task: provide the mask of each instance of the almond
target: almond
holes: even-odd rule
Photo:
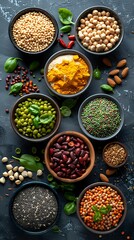
[[[100,176],[101,181],[105,182],[109,182],[109,180],[106,175],[105,175],[101,173]]]
[[[111,75],[113,76],[119,73],[119,69],[115,69],[111,71],[110,70],[109,75]]]
[[[106,171],[106,175],[109,176],[113,175],[117,170],[115,169],[107,169]]]
[[[112,79],[111,78],[107,78],[107,82],[111,87],[115,87],[116,86],[116,82]]]
[[[128,74],[129,68],[127,67],[123,69],[121,73],[122,78],[125,78]]]
[[[119,61],[116,66],[119,68],[124,67],[127,63],[126,59],[123,59]]]
[[[114,81],[118,84],[121,84],[122,82],[121,78],[119,76],[115,75],[114,77]]]
[[[102,61],[106,66],[111,67],[112,65],[111,60],[108,58],[103,58]]]

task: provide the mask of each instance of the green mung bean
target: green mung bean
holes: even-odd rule
[[[97,98],[93,100],[86,104],[82,111],[81,116],[82,124],[89,134],[93,135],[93,136],[102,138],[107,137],[115,133],[119,126],[121,122],[121,118],[118,106],[117,105],[117,104],[112,101],[105,98]]]

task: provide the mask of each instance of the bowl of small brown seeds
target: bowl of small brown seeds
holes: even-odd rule
[[[126,146],[122,143],[116,141],[114,142],[109,142],[108,145],[107,143],[103,149],[103,154],[102,152],[103,158],[103,159],[108,166],[113,168],[117,168],[121,167],[126,163],[128,155],[128,152]]]
[[[57,39],[58,31],[58,25],[53,15],[50,14],[50,13],[43,9],[37,8],[26,8],[17,13],[11,20],[9,26],[9,36],[12,43],[17,49],[23,53],[31,54],[33,55],[41,53],[43,53],[50,48],[54,44]]]
[[[124,34],[124,28],[121,20],[117,13],[111,9],[105,6],[94,6],[87,9],[86,9],[82,12],[80,14],[76,20],[75,24],[76,40],[80,46],[81,47],[88,52],[94,54],[98,55],[102,55],[110,53],[118,47],[122,41]]]

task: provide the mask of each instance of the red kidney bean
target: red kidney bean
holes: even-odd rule
[[[83,142],[83,140],[77,137],[76,139],[77,141],[78,142],[82,144]]]
[[[55,157],[53,157],[53,161],[58,162],[59,162],[59,158]]]
[[[70,142],[70,136],[66,136],[66,142]]]
[[[66,163],[67,165],[71,163],[72,161],[73,160],[69,157]]]
[[[68,149],[67,145],[63,145],[62,144],[61,149],[66,150]]]
[[[54,168],[54,166],[52,162],[49,163],[51,164],[49,164],[52,169]]]
[[[70,154],[69,151],[63,151],[62,153],[68,156]]]
[[[62,153],[63,152],[59,151],[57,152],[56,152],[52,155],[55,157],[61,157]]]
[[[59,166],[55,168],[54,167],[54,171],[57,173],[60,169],[60,166]]]
[[[54,153],[59,152],[59,149],[53,149],[53,151]]]
[[[85,153],[84,157],[83,155],[83,161],[86,161],[88,158],[88,153]]]
[[[83,157],[85,155],[85,151],[82,149],[81,148],[80,156]]]
[[[62,142],[62,145],[67,145],[68,143],[69,142],[66,141]]]
[[[78,142],[76,144],[75,142],[75,147],[80,147],[81,144]]]
[[[61,167],[65,167],[65,164],[61,163],[60,165]]]
[[[73,179],[77,178],[77,174],[72,174],[71,173],[70,178]]]
[[[57,174],[57,176],[62,177],[63,177],[63,172],[62,171],[58,171]]]
[[[59,163],[61,164],[64,163],[63,159],[59,159]]]
[[[68,176],[71,172],[71,169],[67,169],[67,172],[66,172]]]
[[[75,165],[71,163],[71,164],[68,165],[69,168],[74,169],[75,167]]]
[[[67,171],[67,169],[63,167],[62,166],[61,170],[66,173]]]
[[[54,144],[55,148],[60,149],[61,149],[61,145],[58,143],[56,143]]]
[[[73,151],[70,152],[70,157],[74,160],[76,158]]]
[[[57,162],[54,162],[53,164],[54,168],[57,167],[58,163],[57,165]]]
[[[63,136],[62,136],[58,138],[57,141],[58,143],[62,143],[62,142],[64,138]]]
[[[71,147],[69,147],[68,150],[69,152],[75,150],[75,146]]]
[[[82,171],[76,168],[75,171],[77,174],[77,175],[82,176],[83,172],[82,174]]]
[[[63,162],[64,160],[66,162],[68,159],[67,155],[63,154],[62,155]]]
[[[51,156],[54,152],[54,149],[52,148],[49,149],[49,153]]]
[[[71,163],[75,165],[78,163],[78,158],[77,158]]]
[[[77,168],[80,168],[80,164],[78,162],[76,165]]]
[[[75,154],[78,156],[80,154],[81,150],[80,148],[76,148],[75,150]]]

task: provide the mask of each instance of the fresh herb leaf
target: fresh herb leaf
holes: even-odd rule
[[[71,30],[71,26],[69,25],[67,25],[60,28],[60,30],[61,32],[66,33],[70,32]]]
[[[93,73],[93,77],[96,79],[100,79],[101,77],[101,70],[99,68],[95,68],[97,69],[94,69]]]
[[[47,113],[49,114],[44,114],[40,116],[40,123],[45,124],[47,124],[51,122],[54,117],[54,115],[52,114]]]
[[[71,109],[66,106],[62,106],[60,109],[61,113],[63,117],[69,117],[71,114]]]
[[[66,25],[70,24],[74,24],[74,22],[72,22],[73,16],[72,12],[68,9],[66,8],[60,8],[58,9],[59,17],[59,18],[62,23],[62,24]]]
[[[94,215],[94,221],[97,222],[101,220],[102,218],[102,216],[100,212],[98,211],[96,211]]]
[[[31,105],[30,105],[29,109],[30,113],[32,113],[34,115],[38,115],[40,111],[40,107],[38,105],[34,104],[33,104]]]
[[[76,105],[77,101],[77,99],[72,99],[74,98],[70,99],[66,99],[62,102],[62,106],[66,106],[71,109]]]
[[[29,67],[30,71],[34,71],[39,68],[40,64],[37,60],[35,60],[31,62]]]
[[[105,207],[101,207],[99,210],[98,208],[95,204],[93,207],[92,205],[92,210],[95,212],[94,217],[93,216],[95,222],[100,221],[102,218],[102,214],[106,214],[104,215],[108,214],[111,210],[112,208],[113,207],[109,205]]]
[[[55,224],[52,228],[52,231],[56,233],[57,233],[61,232],[60,228],[56,225]]]
[[[33,123],[36,128],[38,128],[39,124],[40,124],[40,120],[39,116],[37,116],[33,119]]]
[[[19,93],[23,85],[23,83],[21,82],[17,82],[19,83],[16,83],[11,86],[9,94],[13,94],[11,93],[15,94]]]
[[[18,60],[23,60],[21,58],[17,58],[11,57],[9,58],[8,58],[4,64],[4,68],[5,72],[9,73],[13,72],[16,68],[18,64]]]
[[[93,205],[95,206],[92,206],[92,210],[95,211],[99,211],[97,206]]]

